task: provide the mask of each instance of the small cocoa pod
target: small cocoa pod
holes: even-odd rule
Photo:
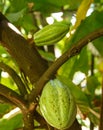
[[[61,22],[57,22],[59,23],[55,23],[51,25],[48,25],[43,28],[34,34],[34,40],[37,46],[50,45],[54,44],[61,40],[66,34],[69,30],[69,24]]]

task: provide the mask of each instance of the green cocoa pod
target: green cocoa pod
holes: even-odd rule
[[[57,79],[53,79],[55,80],[50,80],[45,86],[43,89],[40,99],[40,110],[45,120],[52,126],[58,129],[62,130],[70,127],[74,121],[76,116],[76,105],[73,97],[68,87],[62,83]]]
[[[57,22],[59,23],[55,23],[51,25],[48,25],[43,28],[34,34],[34,40],[37,46],[50,45],[54,44],[61,40],[66,34],[69,30],[69,24],[61,22]]]

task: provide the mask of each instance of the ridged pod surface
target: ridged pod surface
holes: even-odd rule
[[[62,83],[57,79],[53,79],[55,80],[50,80],[45,86],[42,92],[40,99],[40,109],[43,116],[48,123],[52,126],[58,129],[62,130],[67,128],[71,126],[75,119],[76,115],[76,105],[73,97],[68,87]]]
[[[54,44],[61,40],[66,34],[69,30],[69,24],[61,22],[57,22],[59,23],[55,23],[51,25],[48,25],[44,27],[40,30],[34,34],[34,40],[37,46],[49,45]]]

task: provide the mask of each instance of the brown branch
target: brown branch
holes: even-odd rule
[[[23,99],[22,101],[22,97],[18,94],[9,88],[1,84],[0,85],[0,95],[1,95],[9,100],[11,101],[9,102],[11,102],[17,106],[23,111],[27,110],[26,109],[26,103]]]
[[[13,105],[15,104],[3,96],[1,94],[0,96],[0,103],[3,103],[1,104],[6,103]]]
[[[26,88],[24,84],[20,78],[14,70],[10,67],[2,62],[0,62],[0,68],[7,72],[13,79],[17,85],[18,88],[20,92],[23,97],[27,94]]]
[[[23,73],[28,77],[32,84],[33,84],[37,81],[47,68],[47,64],[45,60],[41,57],[36,48],[34,44],[29,44],[27,40],[22,36],[18,33],[10,26],[11,24],[0,11],[0,41],[2,46],[6,48],[6,49],[9,53],[16,61],[18,65],[18,66]]]
[[[83,38],[75,44],[74,45],[71,49],[67,50],[62,56],[59,56],[61,57],[57,59],[47,70],[40,78],[36,84],[36,86],[32,91],[29,96],[29,100],[32,101],[34,101],[36,97],[36,96],[40,94],[43,88],[43,87],[47,81],[51,78],[52,78],[53,75],[56,74],[57,71],[61,65],[62,65],[68,60],[72,57],[79,54],[83,47],[84,47],[90,42],[102,36],[103,36],[103,28],[99,29],[91,33],[85,37]]]
[[[22,97],[12,90],[1,84],[0,85],[0,96],[2,96],[6,99],[8,100],[21,109],[23,115],[24,125],[24,130],[33,130],[34,128],[34,122],[33,113],[29,111],[28,107],[28,103],[26,103],[23,99],[22,101]]]

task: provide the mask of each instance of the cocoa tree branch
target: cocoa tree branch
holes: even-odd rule
[[[13,105],[15,104],[8,99],[1,95],[0,96],[0,102],[1,104],[6,103]]]
[[[8,100],[21,109],[23,115],[24,125],[24,130],[33,130],[34,128],[34,122],[33,113],[28,110],[28,103],[25,102],[20,95],[15,92],[9,88],[1,84],[0,85],[0,96],[2,96],[6,99]]]
[[[29,44],[27,40],[21,35],[19,31],[18,32],[16,27],[14,31],[14,28],[11,26],[13,26],[5,17],[0,11],[0,42],[2,46],[6,48],[6,49],[9,53],[16,61],[18,65],[18,66],[22,72],[26,75],[32,84],[34,84],[40,77],[45,71],[46,70],[48,66],[47,63],[41,56],[37,50],[37,49],[34,44]]]
[[[24,97],[27,93],[26,88],[24,84],[21,79],[13,69],[4,63],[2,62],[0,62],[0,68],[7,72],[13,79],[15,82],[16,83],[22,97],[23,96]]]
[[[23,100],[21,96],[9,88],[4,85],[0,84],[0,95],[8,99],[9,101],[10,99],[10,103],[11,102],[17,106],[23,111],[24,111],[28,108],[25,107],[27,106],[25,101]]]
[[[57,71],[61,65],[62,65],[68,60],[72,57],[79,54],[83,47],[84,47],[90,42],[102,36],[103,36],[103,28],[101,28],[91,33],[77,42],[76,45],[75,43],[73,47],[68,50],[53,63],[47,70],[40,78],[36,84],[35,88],[33,89],[29,96],[29,100],[32,101],[34,101],[36,97],[36,96],[40,94],[43,88],[43,87],[48,80],[55,74],[56,74]]]

